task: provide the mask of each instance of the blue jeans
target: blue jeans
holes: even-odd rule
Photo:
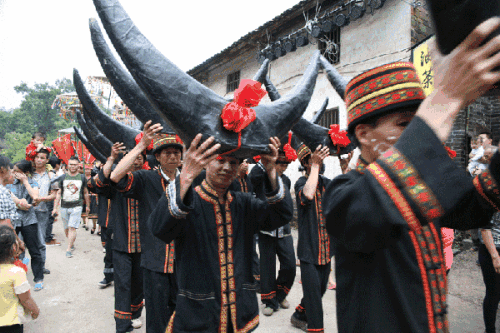
[[[43,281],[44,277],[43,272],[43,264],[42,257],[40,251],[40,244],[38,227],[37,223],[26,226],[16,227],[16,232],[17,234],[21,233],[23,237],[26,246],[30,254],[31,258],[31,267],[33,272],[34,278],[35,283]]]
[[[46,244],[45,239],[47,223],[48,223],[49,216],[51,212],[45,211],[35,211],[38,223],[39,236],[40,242],[40,252],[42,257],[43,263],[43,268],[45,268],[46,256]]]

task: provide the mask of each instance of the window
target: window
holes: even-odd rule
[[[331,124],[339,124],[339,112],[338,108],[334,108],[330,109],[326,109],[322,117],[319,122],[319,126],[320,125],[329,129]]]
[[[226,94],[235,90],[239,87],[240,79],[240,71],[238,71],[233,73],[232,73],[227,76],[227,89]]]
[[[319,38],[318,43],[318,47],[324,57],[332,64],[338,64],[340,61],[340,28],[336,27],[333,31],[327,33],[322,37]]]

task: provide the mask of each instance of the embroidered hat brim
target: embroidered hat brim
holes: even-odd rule
[[[425,94],[422,87],[417,73],[413,64],[406,62],[398,62],[381,66],[370,70],[359,75],[350,81],[346,89],[346,97],[345,101],[348,115],[348,130],[352,135],[356,126],[361,123],[365,122],[372,118],[395,112],[413,107],[417,108],[425,98]]]

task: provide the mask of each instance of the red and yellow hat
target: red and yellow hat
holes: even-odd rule
[[[178,136],[174,134],[169,134],[161,133],[157,135],[157,137],[153,142],[152,154],[154,155],[155,154],[163,149],[170,147],[174,147],[179,149],[182,151],[183,147],[182,145],[182,141]]]
[[[378,67],[367,71],[357,76],[350,81],[346,87],[345,99],[348,116],[348,131],[352,134],[356,125],[372,117],[394,112],[401,108],[417,106],[425,99],[425,94],[417,73],[413,64],[408,62],[395,62]]]
[[[302,162],[303,159],[307,156],[312,154],[312,153],[308,146],[303,143],[302,143],[296,151],[297,151],[298,160]]]

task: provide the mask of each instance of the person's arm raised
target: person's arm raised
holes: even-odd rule
[[[186,193],[194,180],[209,163],[216,159],[218,155],[214,153],[220,148],[220,144],[216,144],[210,147],[214,141],[214,137],[211,137],[206,140],[200,145],[199,144],[202,138],[202,134],[198,134],[193,140],[184,155],[183,167],[179,177],[180,179],[180,196],[181,200],[184,200]]]
[[[118,142],[113,144],[110,156],[108,157],[106,162],[103,167],[103,173],[106,178],[109,178],[111,174],[112,166],[113,165],[115,160],[119,157],[119,154],[123,152],[124,148],[125,148],[123,143]]]
[[[137,157],[146,149],[154,138],[157,133],[164,128],[159,124],[151,125],[151,121],[148,121],[144,126],[143,136],[140,142],[126,155],[122,158],[120,162],[113,171],[110,178],[114,183],[118,183],[127,173]]]
[[[261,161],[263,165],[266,170],[273,191],[277,189],[278,185],[277,181],[276,162],[278,157],[280,144],[280,140],[276,137],[272,137],[270,140],[270,144],[268,145],[270,149],[270,153],[261,155]]]
[[[329,154],[329,147],[322,147],[320,144],[312,154],[310,158],[311,170],[306,183],[303,189],[303,193],[306,198],[313,201],[315,195],[319,177],[319,173],[323,161]]]
[[[500,27],[500,18],[496,17],[487,20],[474,29],[464,41],[448,55],[444,56],[438,50],[435,41],[431,47],[431,53],[434,69],[434,90],[421,104],[416,114],[427,123],[441,141],[446,141],[458,112],[486,92],[496,83],[500,81],[500,72],[495,70],[500,64],[500,36],[495,37],[483,45],[485,39]]]

